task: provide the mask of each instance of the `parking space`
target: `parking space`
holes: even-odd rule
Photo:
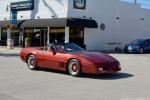
[[[19,51],[19,50],[10,51],[2,50],[0,52],[0,100],[150,100],[150,54],[109,54],[116,58],[121,62],[122,70],[121,72],[115,74],[109,75],[98,75],[96,76],[87,74],[77,78],[70,76],[63,72],[41,69],[38,71],[31,71],[27,68],[26,64],[21,61],[18,55]]]

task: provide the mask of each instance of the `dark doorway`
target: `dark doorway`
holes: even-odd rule
[[[52,28],[51,26],[50,31],[50,36],[49,34],[50,43],[56,42],[63,43],[65,42],[65,28],[63,27],[54,27]]]
[[[82,47],[82,48],[86,48],[84,44],[84,28],[76,28],[70,27],[69,41],[78,45]]]
[[[17,47],[15,46],[19,46],[19,35],[20,29],[14,29],[12,30],[11,31],[11,38],[12,38],[14,42],[14,46]]]
[[[0,46],[6,46],[7,44],[7,29],[6,28],[2,28],[1,31],[1,35]]]
[[[11,29],[11,39],[13,39],[14,45],[15,47],[19,46],[19,35],[20,29]],[[0,45],[2,46],[6,46],[7,44],[7,28],[2,28],[1,32],[1,36]]]
[[[46,44],[47,40],[47,29],[45,28],[38,28],[34,29],[34,32],[32,40],[34,40],[32,42],[32,46],[44,46]]]
[[[24,32],[25,30],[24,34],[25,32],[24,37],[25,43],[27,38],[28,38],[30,43],[29,47],[30,46],[34,47],[39,46],[44,46],[46,44],[47,40],[47,28],[25,28]]]

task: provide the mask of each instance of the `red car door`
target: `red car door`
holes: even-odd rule
[[[63,53],[57,53],[54,55],[52,51],[48,50],[40,50],[38,53],[37,61],[37,65],[40,67],[45,68],[50,68],[54,69],[65,70],[65,68],[66,62],[67,62],[65,58],[65,54]]]

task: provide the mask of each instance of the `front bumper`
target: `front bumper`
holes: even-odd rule
[[[98,74],[108,74],[115,73],[119,71],[121,71],[121,67],[119,66],[120,67],[113,66],[115,67],[108,67],[107,69],[102,67],[98,68],[97,67]]]
[[[138,53],[140,51],[137,49],[132,49],[127,51],[129,52],[127,53]]]
[[[137,47],[127,46],[126,48],[125,46],[125,51],[128,53],[136,53],[140,52],[140,51],[139,47]]]
[[[83,65],[82,68],[83,73],[96,74],[108,74],[106,73],[110,74],[108,73],[112,74],[110,73],[115,73],[119,71],[121,71],[121,69],[120,64],[116,63],[118,64],[114,64],[108,63],[110,64],[98,65]]]

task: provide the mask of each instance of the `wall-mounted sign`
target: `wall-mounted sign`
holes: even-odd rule
[[[25,1],[15,2],[11,3],[11,11],[15,10],[18,11],[30,10],[34,10],[34,0],[28,0],[30,1]]]
[[[103,22],[100,26],[100,28],[103,32],[104,31],[106,27],[104,23]]]
[[[74,8],[79,9],[86,9],[86,0],[74,0]]]
[[[11,14],[11,24],[16,25],[17,25],[17,11],[13,10]]]

